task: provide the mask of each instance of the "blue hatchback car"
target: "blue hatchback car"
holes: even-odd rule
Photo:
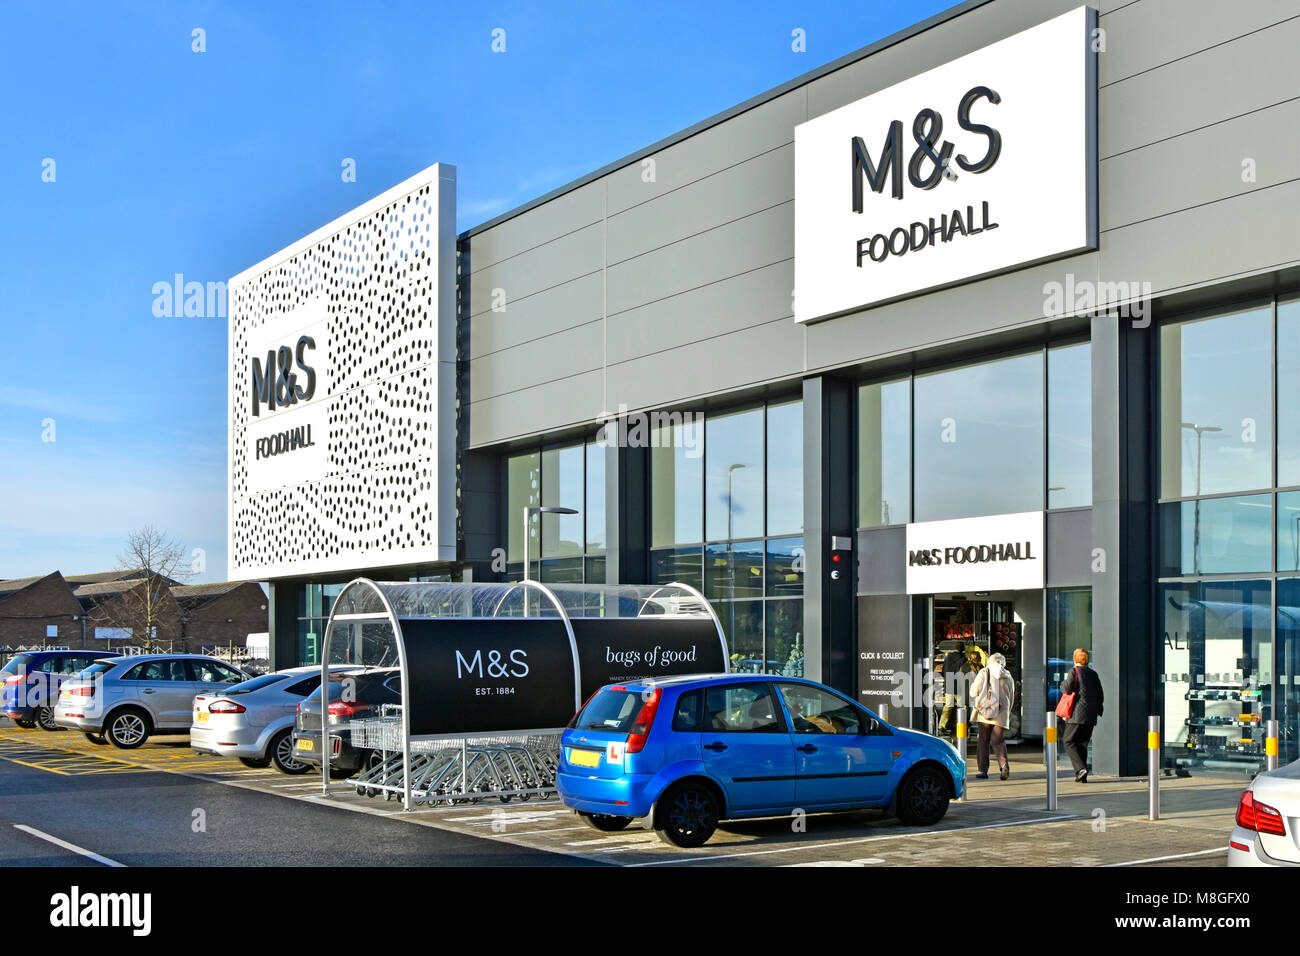
[[[965,766],[952,746],[927,734],[889,726],[876,715],[828,687],[803,679],[732,673],[606,685],[588,700],[563,734],[556,785],[564,802],[595,829],[613,833],[644,816],[664,841],[680,847],[697,847],[711,838],[720,820],[789,814],[798,807],[806,812],[882,808],[910,825],[931,825],[941,819],[964,782]]]

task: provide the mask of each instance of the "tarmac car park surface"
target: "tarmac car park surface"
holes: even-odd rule
[[[491,865],[605,864],[658,867],[680,865],[1014,865],[1096,866],[1109,865],[1223,866],[1237,801],[1246,783],[1233,778],[1201,776],[1164,782],[1161,821],[1145,822],[1145,781],[1096,779],[1076,788],[1061,771],[1059,811],[1043,811],[1044,777],[1039,754],[1013,754],[1013,780],[972,783],[966,802],[954,803],[939,826],[917,830],[875,811],[727,823],[706,847],[686,851],[665,846],[650,830],[602,834],[587,827],[555,799],[501,802],[494,800],[403,812],[400,803],[340,790],[323,797],[318,776],[295,777],[192,751],[184,737],[151,740],[133,752],[96,747],[79,734],[18,729],[6,720],[0,726],[0,866],[85,863],[95,856],[129,866],[286,864]]]

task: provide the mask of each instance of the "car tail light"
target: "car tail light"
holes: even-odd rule
[[[80,697],[90,697],[95,695],[95,687],[92,685],[82,685],[68,689],[71,696]]]
[[[1237,810],[1236,821],[1238,825],[1245,829],[1261,833],[1282,836],[1286,834],[1281,812],[1271,806],[1255,800],[1252,791],[1247,790],[1242,796]]]
[[[209,713],[216,714],[237,714],[246,712],[246,708],[233,701],[222,699],[218,699],[208,706]]]
[[[656,688],[643,698],[642,706],[634,721],[630,731],[626,747],[626,753],[639,753],[645,745],[656,715],[662,693],[661,689]]]
[[[370,708],[364,704],[349,702],[336,702],[330,704],[328,708],[328,713],[333,716],[351,716],[365,711]]]
[[[16,674],[5,677],[4,684],[11,685],[22,682],[25,676],[21,674]]]

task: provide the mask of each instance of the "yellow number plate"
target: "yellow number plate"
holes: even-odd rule
[[[196,714],[196,721],[199,723],[207,722],[209,718],[209,713],[207,712],[201,711]]]
[[[298,749],[305,751],[314,751],[314,741],[310,739],[300,739],[297,743]]]
[[[600,765],[602,753],[598,751],[584,750],[574,748],[570,750],[570,762],[576,766],[594,768]]]

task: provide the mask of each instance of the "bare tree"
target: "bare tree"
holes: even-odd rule
[[[137,572],[140,579],[138,584],[122,592],[105,610],[113,626],[131,629],[133,643],[147,647],[157,640],[159,629],[179,624],[176,604],[170,593],[170,585],[189,576],[190,570],[185,561],[185,552],[179,542],[162,530],[148,525],[129,533],[126,547],[118,556],[118,569]]]

